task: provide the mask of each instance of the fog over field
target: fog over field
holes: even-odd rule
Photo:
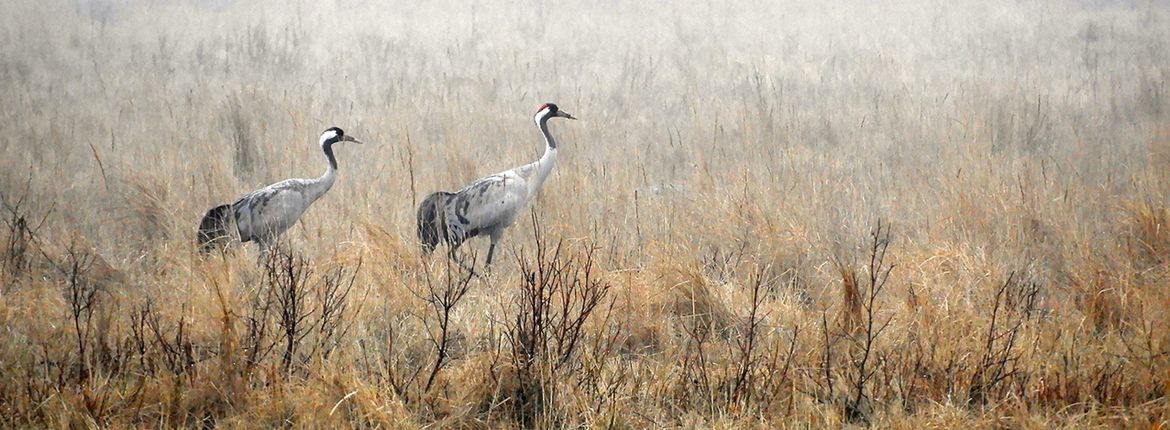
[[[125,0],[0,1],[0,295],[0,427],[761,428],[792,427],[1158,427],[1170,420],[1170,1],[610,1],[558,2]],[[549,101],[578,119],[547,122],[558,145],[556,167],[499,242],[490,271],[483,266],[490,240],[471,238],[448,260],[446,245],[426,256],[416,235],[418,206],[432,191],[456,191],[478,178],[533,162],[546,150],[533,116]],[[317,178],[328,168],[318,137],[334,126],[365,144],[336,143],[336,182],[265,255],[251,242],[200,256],[195,231],[209,209],[286,178]]]

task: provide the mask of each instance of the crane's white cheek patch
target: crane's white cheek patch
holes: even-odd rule
[[[332,130],[329,130],[322,134],[320,142],[321,141],[322,144],[327,141],[333,139],[337,137],[337,132]]]

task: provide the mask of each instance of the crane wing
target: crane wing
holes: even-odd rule
[[[511,170],[479,179],[455,193],[447,204],[447,220],[449,232],[461,240],[485,233],[493,233],[511,225],[527,201],[528,189],[525,179]]]
[[[285,180],[245,195],[232,204],[242,242],[267,238],[270,239],[280,235],[294,224],[307,208],[310,202],[305,192],[306,184],[301,180]]]

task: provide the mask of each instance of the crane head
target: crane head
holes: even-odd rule
[[[559,117],[576,120],[576,118],[564,111],[560,110],[556,104],[552,103],[543,103],[538,109],[535,117],[539,120],[555,117]]]
[[[363,143],[350,136],[346,135],[344,131],[338,127],[330,127],[323,132],[320,138],[321,146],[330,145],[339,142],[351,142],[360,144]]]

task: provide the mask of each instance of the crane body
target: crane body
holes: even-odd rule
[[[420,205],[418,212],[418,236],[424,252],[431,253],[441,240],[449,245],[449,257],[466,240],[479,236],[488,236],[491,240],[486,262],[490,267],[496,246],[506,229],[514,223],[517,217],[538,192],[556,164],[557,154],[556,142],[548,130],[547,120],[556,117],[575,119],[572,115],[560,110],[555,104],[547,103],[540,106],[534,120],[545,138],[546,150],[540,159],[525,165],[478,179],[454,193],[441,191],[428,195]]]
[[[216,206],[207,212],[201,221],[197,234],[197,240],[201,253],[205,254],[234,240],[238,240],[242,243],[257,242],[260,248],[260,259],[264,256],[280,235],[292,227],[312,204],[331,189],[336,180],[338,166],[331,146],[338,142],[362,143],[346,134],[339,127],[328,128],[321,136],[320,143],[328,164],[326,171],[321,177],[312,179],[287,179],[243,195],[233,203]]]

